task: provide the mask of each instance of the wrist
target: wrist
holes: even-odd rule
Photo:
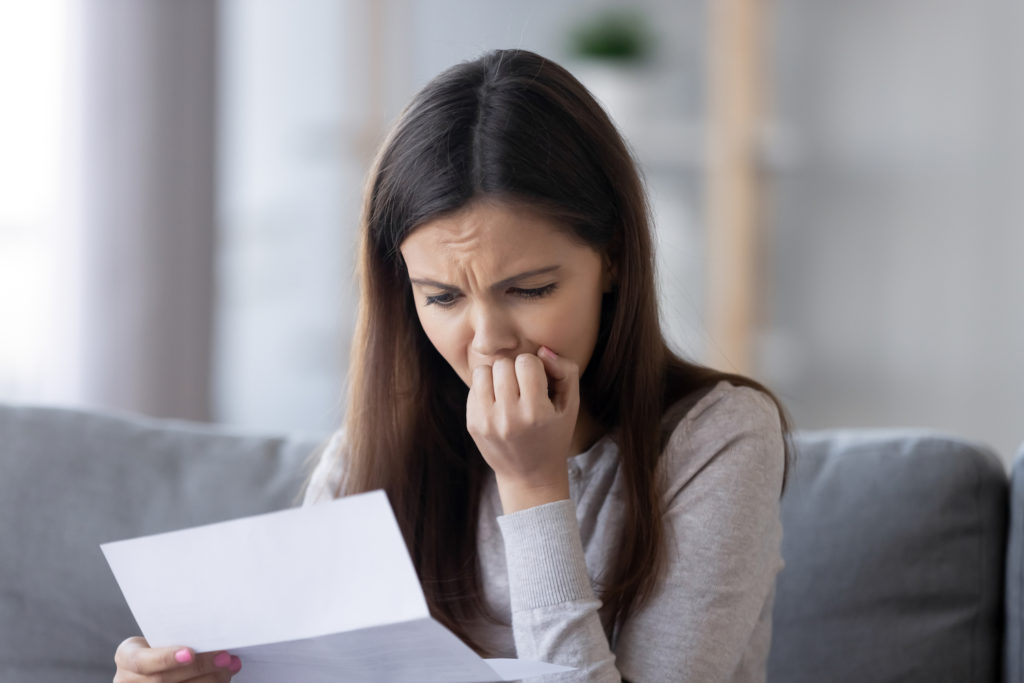
[[[542,482],[505,481],[500,477],[496,477],[499,495],[505,515],[534,507],[570,498],[568,475],[564,476],[555,480]]]

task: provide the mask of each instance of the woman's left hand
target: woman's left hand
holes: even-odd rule
[[[479,366],[474,369],[467,405],[467,428],[484,458],[495,472],[504,509],[507,513],[570,497],[566,460],[569,456],[579,410],[579,370],[575,363],[559,356],[544,346],[536,354],[521,354],[514,359],[500,359],[491,366]]]

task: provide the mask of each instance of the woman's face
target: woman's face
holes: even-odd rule
[[[591,358],[598,334],[602,294],[611,289],[611,274],[599,252],[575,240],[559,224],[525,207],[485,200],[474,202],[454,214],[430,221],[414,230],[401,245],[421,324],[430,341],[466,384],[470,385],[474,367],[525,353],[536,354],[542,344],[578,365],[581,375]]]

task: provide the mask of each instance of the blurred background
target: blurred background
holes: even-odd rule
[[[220,423],[255,431],[326,432],[342,415],[348,349],[357,298],[353,269],[363,182],[376,146],[410,96],[440,70],[493,48],[522,47],[549,56],[573,71],[608,108],[640,162],[655,212],[663,317],[674,346],[692,359],[752,374],[777,390],[801,429],[896,426],[933,428],[984,441],[1009,460],[1024,437],[1024,4],[1011,0],[774,0],[706,0],[456,2],[452,0],[38,0],[0,5],[0,401],[77,405]]]

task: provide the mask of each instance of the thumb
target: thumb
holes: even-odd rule
[[[556,409],[561,412],[571,409],[577,409],[579,404],[579,370],[577,365],[569,359],[563,358],[546,346],[541,346],[537,354],[544,364],[546,373],[551,380],[550,385],[551,400]]]

